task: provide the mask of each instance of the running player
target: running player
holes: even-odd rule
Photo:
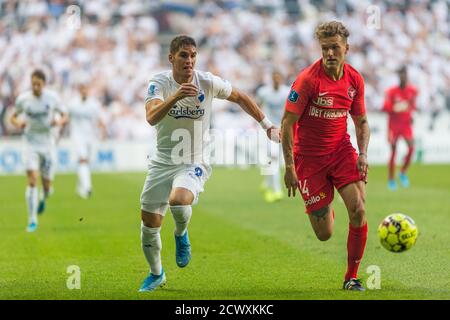
[[[391,149],[391,154],[388,167],[389,168],[388,187],[391,190],[397,190],[397,184],[395,178],[395,163],[397,144],[399,138],[403,137],[407,144],[408,150],[401,168],[399,176],[400,183],[402,187],[409,187],[410,183],[406,173],[411,161],[414,151],[414,141],[412,125],[412,113],[416,108],[416,103],[417,91],[415,87],[408,83],[407,68],[403,65],[398,71],[399,81],[399,85],[389,88],[386,93],[383,109],[388,115],[388,139]]]
[[[140,291],[152,291],[165,283],[166,277],[161,262],[161,243],[160,230],[165,213],[169,205],[175,222],[176,263],[180,267],[186,267],[191,258],[191,249],[187,229],[192,213],[192,205],[196,203],[206,181],[212,172],[209,164],[208,139],[213,98],[226,99],[237,104],[258,122],[273,140],[279,141],[279,132],[265,116],[254,101],[247,95],[220,78],[208,72],[199,71],[194,69],[197,56],[196,42],[190,36],[177,36],[171,41],[168,59],[172,66],[171,70],[157,74],[150,80],[145,104],[147,121],[157,129],[157,153],[150,161],[148,173],[141,196],[141,237],[144,254],[150,267],[150,273],[142,283]]]
[[[101,107],[99,102],[94,98],[88,96],[89,90],[87,84],[83,83],[79,85],[79,96],[69,105],[70,131],[71,137],[77,152],[78,170],[78,179],[77,192],[79,196],[85,199],[91,196],[92,188],[91,175],[89,163],[93,149],[98,139],[98,127],[101,131],[102,138],[106,135],[106,128],[101,118]]]
[[[54,136],[52,133],[52,127],[62,127],[67,120],[67,116],[60,104],[56,94],[48,90],[44,89],[46,78],[44,72],[40,70],[34,70],[31,76],[31,82],[32,90],[24,92],[17,97],[15,104],[15,110],[11,118],[11,122],[16,128],[25,129],[25,163],[28,181],[26,192],[26,199],[28,211],[28,222],[27,231],[32,232],[36,230],[38,225],[38,221],[37,214],[43,212],[45,208],[45,201],[51,192],[55,166],[55,145]],[[41,175],[43,189],[41,193],[40,200],[37,184],[39,170]],[[22,113],[26,114],[23,120],[19,115]],[[61,115],[59,118],[55,115],[58,113]]]
[[[281,126],[281,120],[284,110],[282,107],[289,93],[289,87],[283,84],[283,77],[280,71],[274,70],[272,73],[272,84],[260,87],[257,92],[257,98],[261,103],[261,105],[268,116],[277,126]],[[283,199],[283,193],[281,188],[280,173],[280,152],[277,143],[276,147],[277,152],[271,152],[271,170],[271,174],[266,174],[265,179],[263,184],[264,196],[265,201],[270,203]]]
[[[347,244],[348,263],[343,286],[345,290],[365,290],[356,276],[364,252],[367,236],[367,225],[365,213],[365,184],[368,166],[367,154],[370,132],[365,112],[364,95],[364,81],[362,76],[351,66],[344,61],[349,48],[347,41],[349,33],[345,26],[339,22],[333,21],[321,24],[315,29],[315,35],[319,42],[322,52],[322,58],[299,73],[293,85],[286,103],[286,109],[282,122],[282,143],[286,166],[285,181],[289,196],[295,197],[297,187],[303,198],[311,225],[318,239],[322,241],[328,240],[332,236],[334,221],[334,211],[331,205],[334,195],[334,187],[338,190],[346,206],[350,222]],[[347,118],[349,113],[352,117],[356,130],[359,155],[351,144],[347,128]]]

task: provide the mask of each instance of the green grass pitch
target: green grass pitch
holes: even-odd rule
[[[75,195],[76,175],[57,175],[55,183],[55,193],[49,201],[45,214],[41,216],[38,231],[32,234],[25,233],[27,216],[24,196],[26,180],[24,176],[0,176],[0,299],[448,299],[450,295],[450,166],[427,166],[415,165],[410,170],[411,188],[389,193],[386,187],[386,167],[371,167],[367,189],[367,212],[369,223],[369,236],[359,275],[365,283],[370,276],[366,269],[373,264],[381,269],[381,289],[362,292],[344,292],[341,288],[346,265],[346,245],[348,218],[342,202],[335,198],[336,223],[333,237],[327,242],[319,242],[313,234],[300,198],[284,200],[274,204],[265,203],[258,188],[262,179],[257,168],[247,170],[216,168],[193,212],[190,228],[193,258],[190,264],[182,270],[176,266],[174,254],[173,221],[169,212],[166,217],[162,232],[163,245],[162,258],[168,281],[166,288],[150,293],[137,293],[138,288],[148,270],[140,245],[139,197],[146,173],[97,174],[93,175],[94,193],[90,200],[82,200]],[[394,212],[402,212],[414,218],[419,228],[419,239],[410,251],[398,254],[385,251],[378,242],[376,231],[379,222],[387,215]],[[78,265],[81,271],[81,289],[69,290],[66,285],[69,265]]]

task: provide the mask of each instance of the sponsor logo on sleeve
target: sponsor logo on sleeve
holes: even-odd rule
[[[159,93],[159,89],[155,86],[157,85],[151,84],[148,89],[148,94],[150,97],[157,96]]]
[[[292,102],[297,102],[299,95],[295,90],[291,90],[289,95],[288,100]]]

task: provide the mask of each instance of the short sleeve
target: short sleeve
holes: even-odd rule
[[[383,106],[383,111],[388,113],[391,112],[392,112],[393,106],[391,90],[387,90],[385,93],[385,98]]]
[[[294,82],[291,87],[291,89],[285,103],[285,110],[292,113],[295,113],[301,116],[306,108],[310,99],[312,92],[313,87],[310,80],[304,75],[300,74]]]
[[[24,110],[24,99],[23,95],[20,95],[16,98],[15,103],[15,113],[17,113],[18,114],[23,112]]]
[[[61,100],[58,96],[59,95],[54,94],[53,97],[53,102],[54,110],[55,110],[61,113],[67,113],[68,111],[68,107],[63,104]]]
[[[156,79],[152,79],[149,83],[147,90],[145,101],[145,103],[152,100],[157,99],[164,101],[163,91],[163,87],[161,82]]]
[[[350,113],[351,115],[356,116],[364,115],[366,112],[364,94],[365,96],[364,84],[364,80],[362,76],[359,76],[359,80],[356,85],[356,90],[351,108]]]
[[[212,75],[213,87],[213,97],[215,98],[222,99],[226,99],[230,96],[232,91],[232,87],[230,83],[228,81],[224,80],[218,76]]]

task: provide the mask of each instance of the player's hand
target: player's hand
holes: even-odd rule
[[[299,187],[299,184],[297,176],[294,168],[293,165],[291,166],[287,166],[286,169],[284,179],[286,188],[288,189],[288,197],[295,197],[296,191]]]
[[[364,177],[365,181],[367,179],[367,175],[369,164],[368,166],[367,156],[363,153],[358,156],[357,165],[361,176]]]
[[[273,126],[268,129],[267,129],[266,133],[269,139],[274,142],[279,143],[280,143],[281,139],[281,133],[280,129],[274,126]]]
[[[51,126],[53,127],[62,126],[63,122],[62,124],[62,121],[58,121],[57,119],[52,119],[50,123]]]
[[[180,87],[175,94],[175,97],[179,99],[182,99],[188,97],[194,97],[198,95],[199,91],[198,87],[194,84],[190,83],[182,83]]]
[[[17,119],[15,123],[13,123],[16,128],[20,130],[26,129],[24,128],[27,126],[27,122],[25,121],[19,121]]]

